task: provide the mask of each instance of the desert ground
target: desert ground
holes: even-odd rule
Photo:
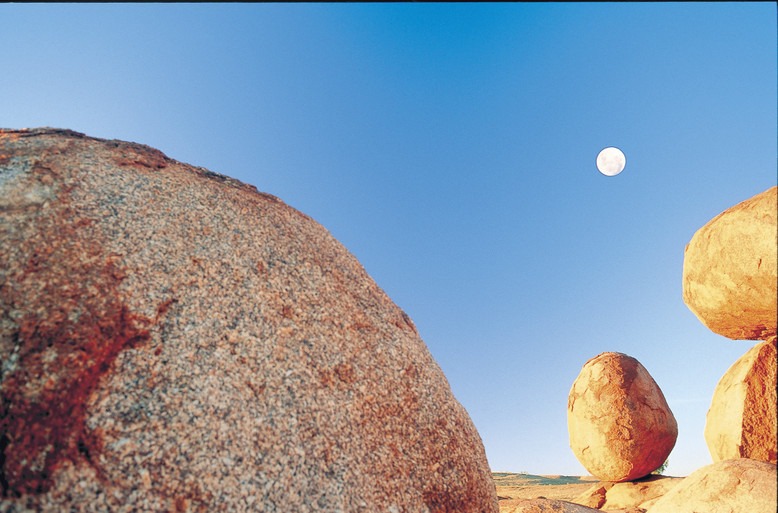
[[[598,479],[592,476],[535,475],[522,473],[493,472],[493,476],[501,506],[512,499],[532,499],[540,497],[569,501],[577,497],[597,483]]]

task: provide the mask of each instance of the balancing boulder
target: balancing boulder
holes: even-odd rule
[[[683,300],[701,322],[714,332],[732,339],[764,340],[776,334],[778,311],[776,307],[778,282],[778,187],[773,187],[719,214],[695,233],[685,250],[683,269]]]
[[[661,390],[649,373],[636,359],[621,353],[607,352],[599,355],[586,363],[573,384],[568,398],[568,428],[571,448],[579,461],[590,473],[601,480],[618,482],[634,480],[647,475],[662,465],[675,445],[677,434],[677,424]]]
[[[169,159],[159,151],[137,144],[91,138],[69,130],[0,130],[0,416],[2,511],[350,511],[498,512],[496,493],[480,437],[410,320],[371,279],[355,258],[320,225],[276,198],[230,178]]]

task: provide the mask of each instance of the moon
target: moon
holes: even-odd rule
[[[615,176],[622,172],[626,164],[626,158],[623,152],[619,149],[615,147],[606,147],[597,155],[596,164],[598,169],[604,176]]]

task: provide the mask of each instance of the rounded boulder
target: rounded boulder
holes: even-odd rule
[[[603,481],[621,482],[634,480],[647,475],[662,465],[674,447],[678,433],[676,421],[661,390],[645,368],[634,358],[621,353],[605,352],[586,362],[573,384],[569,395],[567,416],[570,446],[577,459],[594,476]]]
[[[763,340],[776,335],[778,312],[776,308],[778,297],[778,185],[732,207],[715,217],[696,232],[685,249],[683,268],[683,301],[702,323],[714,332],[734,340]]]

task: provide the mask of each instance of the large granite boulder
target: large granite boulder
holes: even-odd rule
[[[738,458],[747,458],[776,463],[776,453],[778,449],[778,418],[776,390],[778,383],[776,337],[772,337],[769,341],[759,343],[754,346],[731,366],[720,380],[714,392],[711,406],[707,415],[704,435],[710,452],[714,461]]]
[[[778,503],[776,488],[778,477],[775,464],[742,458],[734,460],[723,460],[697,470],[655,502],[646,512],[652,513],[775,513]]]
[[[677,436],[677,424],[661,390],[645,368],[635,359],[622,353],[606,352],[588,361],[584,366],[572,386],[568,401],[568,429],[571,448],[579,461],[591,474],[601,480],[618,482],[635,480],[647,475],[662,465],[674,447]]]
[[[90,138],[68,130],[0,130],[0,359],[2,363],[0,429],[2,508],[47,511],[362,511],[497,512],[495,489],[479,435],[410,320],[377,286],[353,256],[317,223],[274,197],[224,176],[174,161],[143,145]]]
[[[715,217],[695,233],[685,250],[683,269],[683,300],[701,322],[714,332],[732,339],[764,340],[776,334],[778,312],[776,308],[778,271],[778,186],[772,188],[738,204]]]

